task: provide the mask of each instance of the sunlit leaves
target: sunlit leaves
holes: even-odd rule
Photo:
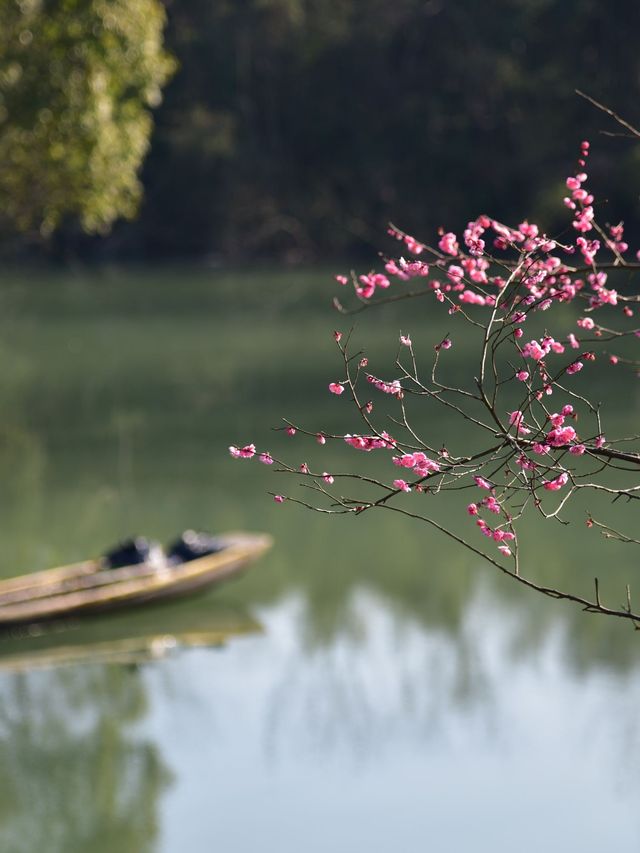
[[[159,0],[66,0],[57,3],[44,0],[7,0],[0,7],[0,214],[7,227],[49,235],[65,220],[78,221],[87,232],[106,232],[117,217],[131,218],[136,212],[142,192],[137,173],[148,147],[152,121],[149,110],[161,101],[161,88],[174,69],[174,61],[163,51],[162,38],[165,16]]]

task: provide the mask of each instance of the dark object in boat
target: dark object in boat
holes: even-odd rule
[[[104,556],[105,568],[116,569],[128,566],[146,563],[154,564],[159,562],[162,558],[162,548],[158,543],[145,537],[138,537],[122,542]]]
[[[186,562],[206,556],[217,553],[224,549],[226,543],[220,538],[204,533],[187,530],[167,549],[167,559],[170,564]]]

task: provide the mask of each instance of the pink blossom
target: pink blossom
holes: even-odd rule
[[[483,306],[487,304],[488,297],[485,297],[475,292],[468,289],[465,289],[458,297],[461,302],[468,304],[473,304]]]
[[[546,481],[542,484],[546,490],[552,491],[556,491],[560,489],[567,483],[568,479],[568,475],[566,472],[562,472],[559,476],[550,481]]]
[[[518,226],[518,230],[527,237],[534,238],[538,236],[539,231],[538,226],[534,224],[529,224],[526,220]]]
[[[605,436],[603,435],[599,435],[595,440],[594,444],[597,449],[599,449],[603,447],[606,442]]]
[[[267,465],[272,465],[274,462],[274,460],[269,452],[263,452],[258,457],[260,462]]]
[[[488,481],[480,476],[474,476],[474,480],[477,486],[484,489],[490,490],[494,487]]]
[[[524,424],[523,420],[524,416],[522,412],[517,409],[509,414],[509,421],[510,425],[515,426],[517,430],[518,434],[523,435],[529,434],[531,430],[527,428]]]
[[[574,455],[583,455],[586,449],[585,444],[577,444],[572,446],[569,450],[570,453]]]
[[[328,473],[327,472],[323,472],[322,477],[325,482],[329,484],[333,484],[334,482],[334,477]]]
[[[344,436],[344,441],[348,444],[356,449],[369,452],[375,449],[395,449],[396,445],[395,441],[387,432],[383,431],[380,437],[374,436],[368,436],[352,435],[348,434]]]
[[[417,255],[421,254],[424,250],[424,245],[409,235],[405,235],[404,240],[405,244],[410,252]]]
[[[469,222],[464,232],[464,241],[471,255],[478,257],[483,254],[486,242],[482,239],[485,229],[481,221],[477,220],[473,222]]]
[[[511,556],[512,553],[510,549],[507,545],[502,544],[498,546],[498,551],[500,551],[503,555],[507,557]]]
[[[240,448],[233,446],[229,446],[229,451],[230,455],[234,458],[251,458],[256,454],[256,449],[254,444],[250,444]]]
[[[501,506],[499,502],[491,495],[484,499],[483,504],[489,511],[495,514],[499,514],[501,511]]]
[[[464,270],[459,266],[453,264],[448,267],[447,271],[447,275],[450,280],[454,283],[458,283],[462,279],[464,275]]]
[[[619,360],[618,356],[614,355],[610,355],[609,360],[610,364],[614,365],[618,364]]]
[[[384,275],[380,273],[371,273],[367,275],[360,275],[359,280],[360,284],[356,287],[356,292],[362,299],[368,299],[372,297],[377,288],[387,288],[391,285],[389,279]]]
[[[576,433],[574,428],[570,426],[551,430],[546,437],[547,444],[554,447],[560,447],[564,446],[572,441],[576,438]]]
[[[429,268],[428,264],[422,261],[408,261],[401,257],[397,263],[393,260],[389,261],[385,264],[386,271],[393,275],[398,276],[401,280],[406,281],[415,277],[426,277],[429,272]]]
[[[429,459],[423,452],[419,451],[411,454],[404,454],[400,457],[393,457],[394,464],[402,467],[413,468],[418,476],[426,476],[430,473],[440,471],[440,466],[436,461]]]
[[[576,215],[572,224],[574,228],[582,233],[590,231],[593,227],[592,223],[594,218],[594,209],[590,204],[581,209]],[[583,200],[587,201],[592,197],[588,196]]]
[[[407,347],[411,347],[412,343],[410,338],[407,334],[407,336],[400,335],[399,339],[401,344]]]
[[[537,361],[542,360],[546,354],[545,350],[540,345],[537,340],[532,340],[523,347],[522,353],[524,357],[530,357]]]
[[[580,344],[578,340],[573,333],[570,333],[567,337],[567,339],[569,343],[572,348],[576,349],[580,347]]]
[[[478,507],[476,503],[472,503],[467,506],[467,513],[472,516],[477,516],[478,514]]]
[[[400,397],[402,394],[402,388],[398,379],[388,382],[381,380],[372,375],[367,375],[367,381],[374,385],[375,388],[387,394],[391,394]]]
[[[285,430],[286,434],[291,437],[295,436],[296,432],[296,429],[292,426],[287,426]]]
[[[446,254],[453,256],[457,256],[459,251],[459,246],[455,234],[451,232],[443,234],[438,244],[440,250]]]
[[[567,374],[574,374],[580,371],[583,367],[583,362],[577,361],[567,367]]]
[[[342,337],[342,333],[339,331],[334,331],[333,334],[335,341],[339,343]]]
[[[341,395],[344,391],[344,387],[341,383],[335,382],[331,382],[328,387],[331,393],[337,395]]]
[[[335,279],[338,283],[342,285],[346,285],[348,283],[348,279],[347,276],[341,275],[337,275],[336,274]]]
[[[594,320],[590,317],[582,317],[577,320],[577,325],[582,328],[587,330],[591,330],[594,328],[595,324]]]
[[[395,464],[402,467],[412,468],[415,466],[415,462],[413,458],[413,454],[405,454],[400,457],[393,457],[392,461]]]
[[[532,471],[536,469],[536,464],[531,460],[522,452],[516,459],[516,464],[524,470],[528,470]]]
[[[401,479],[395,479],[392,484],[394,488],[406,492],[410,492],[411,488],[405,480]]]
[[[285,498],[283,495],[277,494],[278,495],[274,495],[274,500],[275,502],[280,504],[284,502]]]
[[[301,473],[305,474],[309,474],[309,468],[307,462],[302,462],[299,469]]]
[[[516,373],[516,378],[520,381],[526,381],[529,377],[529,372],[525,370],[521,370]]]
[[[316,436],[316,440],[319,445],[324,445],[326,442],[326,438],[323,433],[317,433]]]

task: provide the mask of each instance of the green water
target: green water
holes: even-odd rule
[[[638,836],[640,654],[637,635],[630,628],[534,597],[416,522],[385,513],[330,519],[272,501],[266,491],[287,491],[292,484],[256,462],[230,460],[227,445],[253,441],[298,463],[353,465],[351,448],[321,449],[312,440],[269,432],[285,416],[312,429],[356,431],[343,401],[326,394],[327,381],[341,377],[330,330],[347,324],[330,310],[331,275],[294,272],[221,273],[169,268],[50,274],[4,274],[0,291],[0,575],[8,576],[86,558],[126,536],[143,533],[167,542],[185,527],[272,531],[276,547],[241,581],[195,599],[58,627],[53,633],[0,638],[0,851],[11,853],[157,852],[264,849],[282,851],[497,850],[602,850],[634,841]],[[628,546],[604,544],[585,527],[530,526],[523,533],[536,575],[590,592],[595,573],[612,603],[622,602],[625,582],[636,580],[638,560]],[[373,370],[383,376],[400,328],[432,347],[443,328],[427,301],[398,309],[390,324],[372,312],[358,321],[357,338],[369,342]],[[434,411],[421,424],[439,441],[462,442],[454,427]],[[451,371],[464,375],[470,342],[459,336],[451,352]],[[632,433],[639,400],[627,398],[615,418]],[[466,524],[464,501],[445,505]]]

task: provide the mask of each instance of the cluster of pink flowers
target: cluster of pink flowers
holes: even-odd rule
[[[348,434],[344,436],[344,441],[353,448],[367,452],[377,449],[396,449],[397,443],[386,431],[382,431],[380,436],[372,436],[354,435]]]
[[[465,245],[472,256],[481,256],[485,248],[485,242],[482,236],[486,229],[484,216],[481,220],[476,220],[468,223],[463,235]]]
[[[452,346],[452,341],[448,336],[444,338],[444,339],[434,346],[434,348],[437,352],[443,349],[446,350],[450,349]]]
[[[404,243],[408,250],[415,255],[420,255],[426,248],[422,243],[415,238],[407,234],[405,234],[396,229],[392,226],[389,226],[388,232],[391,236]]]
[[[397,397],[402,397],[402,389],[399,380],[393,380],[390,382],[383,381],[370,374],[367,377],[367,381],[377,389],[387,394],[394,395]]]
[[[432,309],[457,316],[453,323],[470,322],[484,339],[480,372],[467,387],[442,379],[438,374],[451,368],[440,352],[453,346],[448,334],[433,346],[431,380],[417,377],[420,360],[409,335],[399,332],[398,379],[386,381],[364,371],[369,365],[366,356],[350,354],[340,332],[333,332],[346,369],[345,379],[328,383],[329,392],[338,397],[345,392],[369,425],[374,403],[359,395],[365,381],[383,393],[412,404],[416,396],[443,403],[492,436],[490,449],[450,451],[403,451],[403,447],[429,446],[408,421],[410,405],[402,404],[401,416],[392,420],[402,432],[399,442],[373,425],[366,427],[372,434],[330,435],[361,451],[392,450],[392,463],[400,470],[382,503],[399,492],[439,492],[470,486],[472,475],[480,496],[466,507],[481,533],[495,544],[502,555],[513,556],[516,521],[529,505],[546,514],[546,503],[562,508],[575,487],[583,487],[591,469],[582,456],[606,466],[611,453],[602,434],[585,444],[577,433],[578,415],[572,404],[550,406],[546,401],[555,391],[568,396],[591,425],[590,434],[601,429],[599,416],[582,395],[585,381],[565,382],[566,377],[578,373],[604,349],[604,364],[619,365],[618,372],[631,363],[624,349],[618,357],[602,346],[635,332],[612,330],[610,321],[598,318],[615,311],[627,318],[635,313],[628,303],[635,301],[621,285],[619,292],[611,287],[602,264],[623,268],[632,266],[622,257],[628,248],[622,223],[601,228],[594,221],[594,198],[586,188],[589,143],[582,142],[576,172],[567,178],[566,207],[570,210],[574,232],[566,246],[566,230],[556,243],[535,223],[524,219],[514,228],[483,215],[468,222],[460,237],[453,231],[439,229],[436,250],[391,226],[389,231],[407,257],[384,257],[384,271],[335,276],[340,285],[351,283],[359,299],[387,301],[379,292],[412,280],[411,293],[432,293],[446,307]],[[564,308],[544,316],[545,326],[533,331],[530,323],[543,320],[542,313],[571,302],[582,305],[582,315],[577,321],[577,333],[554,330],[535,338],[551,319],[568,315]],[[332,504],[332,512],[361,512],[373,504],[345,501]],[[256,453],[255,444],[228,448],[233,458],[252,458]],[[284,468],[319,479],[304,461]],[[502,386],[509,382],[519,395],[503,406]],[[272,465],[274,458],[266,451],[257,455],[262,463]],[[324,470],[320,478],[328,485],[334,484],[334,475]],[[389,486],[365,477],[369,484],[388,490]],[[314,436],[321,446],[328,439],[321,431]],[[286,427],[287,434],[295,435],[295,427]],[[485,406],[481,415],[472,407]],[[527,320],[531,332],[524,338]],[[581,419],[580,430],[588,431]],[[357,373],[349,367],[358,363]]]
[[[406,453],[401,456],[393,457],[393,463],[398,466],[412,469],[415,475],[421,477],[425,477],[432,473],[436,473],[440,471],[440,467],[439,463],[429,458],[422,452],[418,451],[413,453]]]
[[[588,281],[591,286],[594,293],[589,300],[590,308],[598,308],[604,305],[616,306],[618,303],[618,294],[616,290],[608,289],[605,285],[607,282],[607,274],[602,271],[588,275]]]
[[[440,250],[446,254],[456,257],[459,252],[459,245],[455,234],[451,232],[447,232],[442,234],[438,244]]]
[[[531,430],[524,425],[524,416],[523,412],[519,410],[514,410],[509,415],[509,422],[511,426],[515,426],[518,435],[527,435],[531,433]]]
[[[578,232],[585,233],[592,230],[595,213],[593,207],[594,197],[582,186],[587,180],[587,175],[583,170],[566,179],[566,187],[571,191],[571,195],[564,199],[565,205],[574,212],[573,226]],[[579,168],[583,169],[586,164],[586,159],[589,153],[589,143],[585,140],[581,145],[581,156],[578,162]]]
[[[356,292],[362,299],[370,299],[374,294],[377,288],[387,289],[390,285],[390,281],[385,275],[373,272],[366,275],[359,276],[359,280],[360,284],[356,286]]]
[[[472,504],[467,508],[470,515],[477,516],[476,524],[482,534],[488,538],[493,540],[498,546],[498,550],[505,556],[511,556],[512,552],[510,548],[506,543],[515,540],[515,534],[511,531],[500,528],[491,528],[487,522],[482,518],[478,516],[478,505]]]
[[[622,255],[628,250],[629,246],[624,240],[624,225],[622,221],[615,226],[609,226],[609,231],[610,239],[607,240],[607,247],[611,250],[620,255]]]
[[[556,354],[562,354],[565,350],[565,346],[559,341],[548,335],[544,335],[539,341],[534,339],[524,345],[521,349],[521,353],[523,357],[532,359],[535,361],[539,361],[545,358],[545,356],[552,352]]]
[[[495,304],[495,298],[491,295],[484,295],[468,289],[464,289],[462,293],[460,293],[458,297],[461,303],[483,306],[491,306]]]
[[[252,458],[256,452],[256,448],[254,444],[248,444],[243,447],[239,448],[233,445],[229,447],[229,451],[230,455],[234,458]]]
[[[395,276],[403,281],[407,281],[415,277],[426,277],[429,273],[429,266],[425,262],[419,261],[408,261],[401,257],[398,261],[392,260],[387,261],[385,265],[385,270],[391,275]]]
[[[544,489],[551,491],[556,491],[562,488],[567,483],[568,479],[568,474],[565,470],[555,478],[549,481],[545,481],[543,484]]]

